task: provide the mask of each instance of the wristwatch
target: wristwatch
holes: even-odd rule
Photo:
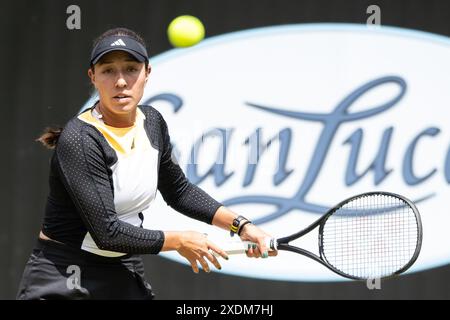
[[[248,219],[240,215],[239,216],[235,218],[230,226],[230,236],[235,236],[233,235],[237,233],[239,236],[242,226],[246,224],[251,223]],[[241,227],[241,223],[244,219],[246,221],[244,222]]]

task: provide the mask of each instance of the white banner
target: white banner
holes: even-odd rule
[[[369,28],[364,25],[340,24],[313,24],[269,27],[233,33],[211,38],[192,48],[172,50],[150,59],[152,71],[142,103],[151,104],[163,114],[168,124],[179,162],[189,179],[235,211],[259,223],[262,228],[276,237],[286,236],[305,227],[318,218],[327,209],[351,195],[374,190],[391,191],[405,196],[416,202],[422,216],[424,232],[422,251],[411,272],[450,263],[449,207],[450,161],[449,149],[450,141],[450,42],[448,38],[417,31],[389,27]],[[282,252],[274,259],[250,259],[236,256],[222,263],[222,272],[249,277],[303,281],[325,281],[344,280],[316,262],[292,253]],[[195,230],[209,233],[213,239],[230,239],[227,233],[174,212],[159,196],[146,213],[145,227],[152,229],[175,230]],[[300,246],[318,253],[318,240],[316,234],[299,241]],[[186,263],[185,259],[174,253],[164,253],[167,258]]]

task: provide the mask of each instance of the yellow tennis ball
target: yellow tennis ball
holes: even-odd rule
[[[187,47],[192,46],[204,39],[205,33],[205,29],[201,21],[197,18],[193,16],[188,15],[184,15],[176,18],[170,23],[167,30],[167,34],[170,42],[174,47]]]

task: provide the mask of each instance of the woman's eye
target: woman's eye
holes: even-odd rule
[[[128,70],[128,72],[134,72],[138,70],[134,67],[129,67]]]
[[[101,73],[108,74],[112,72],[112,69],[106,69]]]

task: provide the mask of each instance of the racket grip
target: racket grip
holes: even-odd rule
[[[249,246],[256,246],[257,244],[253,242],[236,240],[237,241],[231,241],[224,243],[221,247],[221,249],[225,251],[227,255],[246,254],[247,249],[248,251]],[[265,244],[267,248],[272,251],[273,250],[277,250],[277,244],[276,239],[272,238],[266,238],[265,240]],[[219,256],[217,253],[213,252],[214,256]]]

